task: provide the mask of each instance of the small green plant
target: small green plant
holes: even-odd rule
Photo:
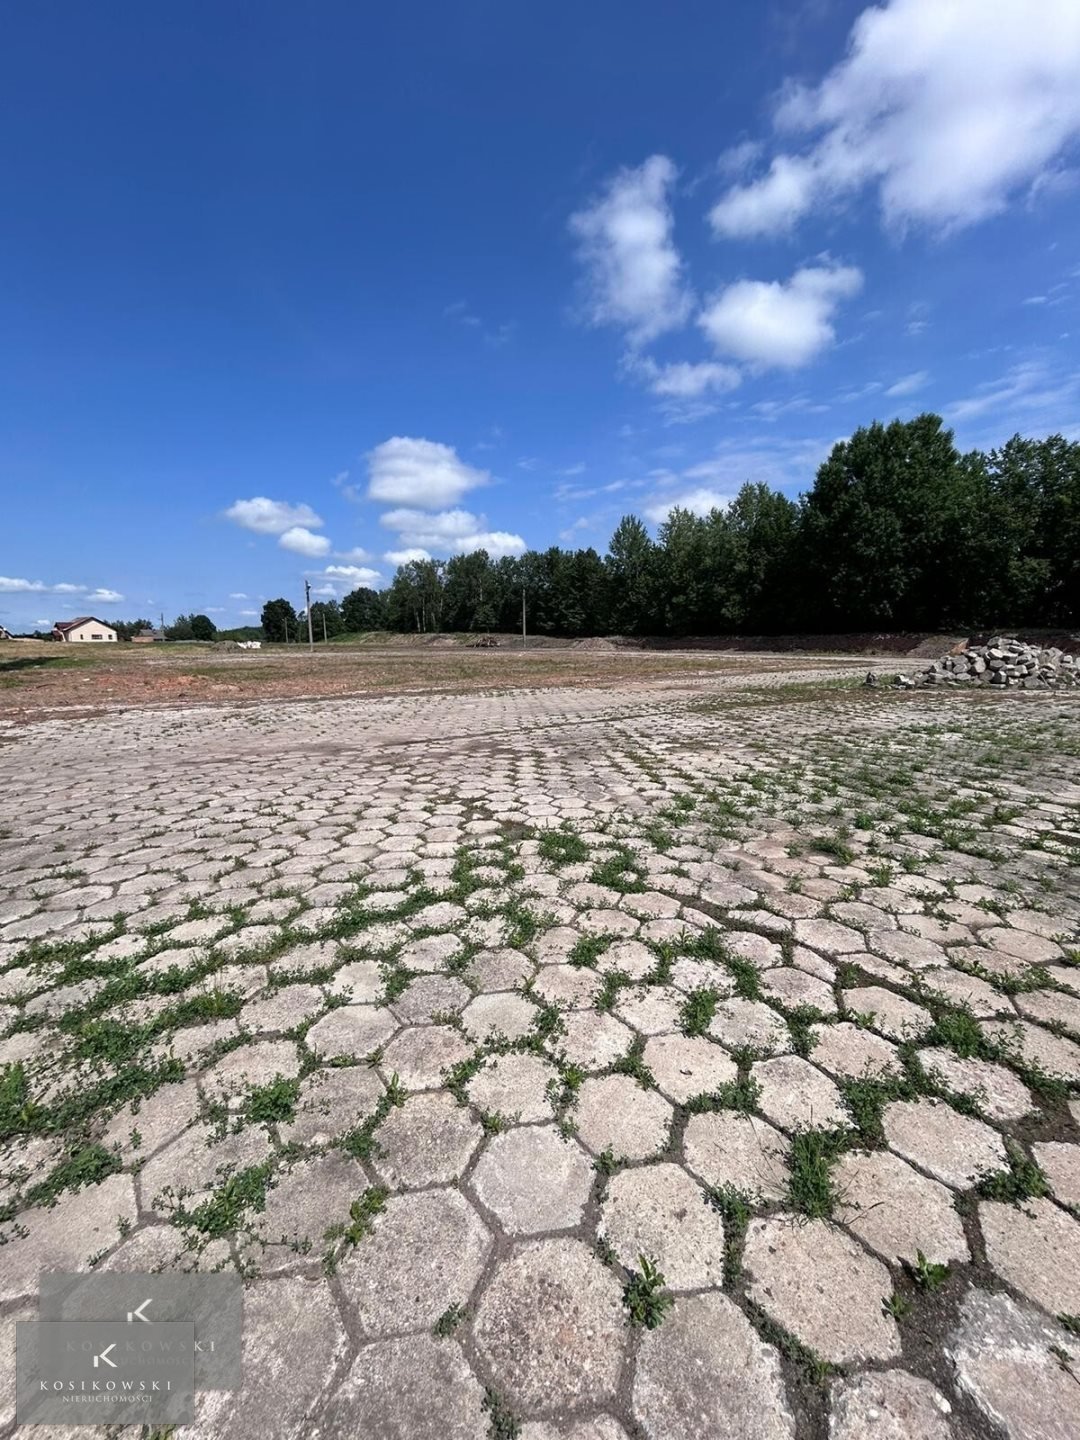
[[[246,1118],[253,1123],[284,1123],[293,1119],[300,1081],[296,1079],[288,1079],[279,1074],[274,1079],[263,1086],[255,1087],[249,1092],[244,1109]]]
[[[752,1212],[752,1198],[733,1185],[727,1184],[722,1187],[710,1189],[707,1193],[710,1201],[723,1217],[725,1241],[724,1254],[724,1282],[730,1288],[735,1286],[741,1278],[745,1240]]]
[[[567,956],[566,963],[574,967],[583,968],[595,968],[597,961],[605,952],[616,937],[606,934],[582,936],[574,945]]]
[[[1015,1141],[1006,1138],[1007,1168],[983,1177],[976,1187],[978,1195],[991,1199],[1017,1204],[1025,1200],[1042,1198],[1050,1194],[1050,1186],[1042,1169],[1035,1161],[1029,1158]]]
[[[628,1314],[628,1323],[632,1326],[654,1329],[659,1326],[674,1303],[674,1297],[664,1291],[665,1280],[655,1261],[644,1255],[638,1255],[640,1271],[632,1271],[623,1291],[623,1302]]]
[[[682,1008],[680,1019],[681,1028],[686,1035],[691,1036],[705,1034],[714,1016],[719,997],[716,989],[701,987],[690,992]]]
[[[457,1303],[453,1303],[439,1316],[433,1327],[433,1334],[438,1338],[448,1338],[466,1317],[468,1313],[464,1305]]]
[[[563,825],[560,829],[542,831],[537,843],[538,852],[541,857],[550,863],[559,866],[586,862],[589,857],[589,849],[585,842],[567,825]]]
[[[910,1301],[898,1292],[894,1292],[883,1300],[882,1304],[884,1312],[889,1315],[895,1320],[899,1321],[909,1314],[913,1308]]]
[[[1057,1316],[1058,1321],[1065,1330],[1074,1335],[1080,1336],[1080,1316],[1062,1313]]]
[[[520,1423],[501,1396],[493,1388],[487,1387],[482,1405],[489,1418],[489,1432],[490,1440],[517,1440],[521,1429]]]
[[[373,1186],[366,1189],[361,1196],[350,1205],[348,1225],[341,1227],[341,1238],[354,1247],[371,1231],[373,1218],[383,1211],[389,1192],[384,1186]]]
[[[950,1271],[948,1264],[929,1261],[921,1250],[917,1250],[915,1263],[905,1259],[902,1264],[914,1281],[923,1289],[931,1292],[939,1288],[948,1278]]]
[[[613,1073],[623,1074],[632,1078],[644,1089],[654,1088],[655,1080],[644,1059],[645,1040],[639,1036],[632,1041],[627,1053],[615,1061],[611,1068]]]
[[[832,1176],[832,1170],[847,1146],[847,1135],[841,1130],[806,1130],[793,1133],[791,1145],[791,1168],[788,1197],[791,1208],[812,1218],[826,1218],[831,1215],[837,1198]]]

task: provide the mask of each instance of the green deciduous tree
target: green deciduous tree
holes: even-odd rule
[[[297,614],[292,604],[286,599],[279,597],[266,602],[262,608],[261,621],[264,638],[271,643],[283,643],[297,638]]]

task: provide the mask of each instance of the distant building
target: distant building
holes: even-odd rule
[[[118,638],[116,630],[95,617],[79,617],[72,620],[55,622],[51,633],[54,639],[66,642],[116,642]]]
[[[162,641],[164,638],[163,632],[151,629],[144,629],[131,635],[130,639],[132,643],[146,644]]]

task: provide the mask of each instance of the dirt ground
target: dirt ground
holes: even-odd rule
[[[447,693],[544,686],[603,687],[668,679],[679,683],[723,675],[772,674],[784,671],[851,669],[844,657],[785,656],[576,649],[474,650],[465,647],[339,646],[305,648],[278,646],[244,652],[221,645],[64,647],[48,642],[0,642],[0,716],[11,722],[118,707],[383,695],[397,693]]]

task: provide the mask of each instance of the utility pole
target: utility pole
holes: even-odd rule
[[[328,642],[327,641],[326,612],[325,607],[321,614],[324,643]]]
[[[307,623],[309,646],[309,650],[313,655],[314,651],[310,595],[310,586],[309,582],[305,580],[305,600]]]
[[[522,589],[522,640],[523,650],[527,648],[526,625],[526,596],[525,587],[523,584]]]

